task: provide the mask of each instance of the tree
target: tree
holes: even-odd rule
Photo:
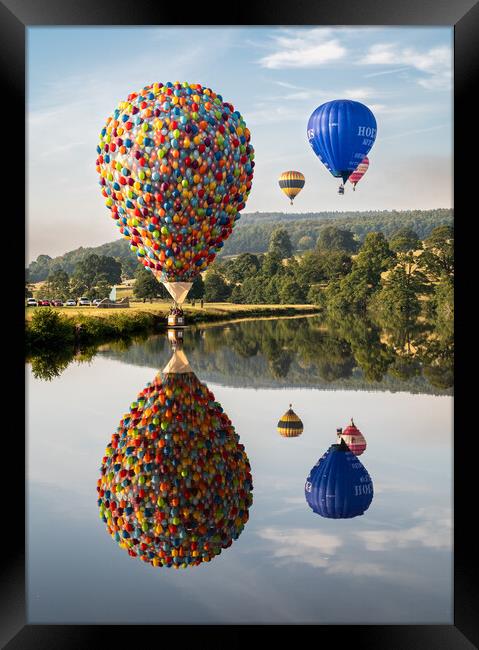
[[[203,299],[205,291],[205,287],[203,279],[200,273],[193,281],[192,286],[188,294],[188,298],[195,299]]]
[[[99,256],[95,254],[91,254],[77,262],[72,278],[73,277],[75,283],[86,285],[87,290],[94,288],[99,281],[99,277],[104,277],[111,285],[121,283],[121,264],[111,256]]]
[[[376,296],[374,302],[374,306],[380,313],[386,317],[401,319],[415,319],[421,311],[419,295],[424,292],[424,278],[423,274],[404,264],[400,264],[391,271],[381,290]]]
[[[347,275],[342,278],[338,281],[331,281],[326,288],[324,292],[328,311],[339,314],[349,311],[356,311],[365,312],[370,297],[374,289],[368,282],[368,278],[364,271],[356,267]]]
[[[402,228],[392,235],[389,242],[390,249],[395,252],[403,252],[414,251],[422,248],[422,244],[416,232],[410,228]]]
[[[134,295],[139,299],[152,299],[158,297],[156,296],[166,297],[168,294],[164,286],[160,284],[153,274],[141,265],[135,273],[135,282],[133,288]]]
[[[307,301],[308,303],[322,307],[324,307],[324,292],[322,288],[318,285],[312,285],[309,289],[307,295]]]
[[[383,233],[372,233],[367,234],[359,253],[354,262],[353,268],[363,274],[371,288],[375,288],[379,285],[381,277],[381,273],[389,268],[394,258],[394,254],[391,250],[387,241]]]
[[[49,255],[39,255],[36,260],[29,265],[29,278],[30,282],[36,282],[45,280],[48,276],[49,272],[49,265],[52,259]]]
[[[348,230],[344,230],[332,225],[322,226],[317,244],[319,250],[335,251],[345,251],[353,253],[357,250],[358,245],[352,232]]]
[[[454,230],[452,226],[443,225],[435,228],[427,239],[424,240],[424,251],[421,256],[420,263],[427,274],[434,280],[438,281],[444,273],[452,279],[454,278]]]
[[[227,300],[231,293],[231,289],[222,276],[218,272],[213,269],[211,269],[206,273],[204,281],[205,300],[209,302],[222,302]]]
[[[122,279],[130,279],[134,278],[139,265],[138,259],[132,255],[124,258],[115,257],[115,258],[121,265],[121,275]]]
[[[25,283],[25,298],[30,298],[34,295],[33,294],[28,282],[26,280]]]
[[[316,251],[309,251],[301,256],[297,269],[296,277],[298,282],[302,285],[309,285],[321,282],[326,279],[323,266],[322,267],[320,254]]]
[[[351,270],[352,266],[352,260],[351,256],[344,252],[345,251],[323,251],[318,253],[318,265],[321,270],[323,277],[328,280],[337,279],[348,274]]]
[[[97,276],[96,282],[97,282],[96,286],[90,289],[87,293],[88,298],[92,300],[97,298],[102,299],[107,298],[111,292],[112,286],[108,280],[107,274],[102,274]]]
[[[44,295],[50,299],[55,298],[64,301],[70,296],[70,279],[68,275],[64,270],[58,269],[50,273],[44,288]]]
[[[99,256],[99,262],[98,266],[97,275],[104,275],[107,281],[113,285],[121,283],[121,277],[122,267],[121,263],[114,258],[110,256]]]
[[[278,227],[273,230],[270,237],[268,251],[281,259],[292,257],[293,249],[289,235],[286,229],[281,227]]]
[[[280,304],[280,291],[279,282],[280,278],[277,276],[273,276],[261,286],[261,295],[265,304]]]
[[[266,281],[264,276],[257,275],[259,276],[252,276],[246,279],[241,286],[241,302],[244,304],[261,304],[269,301],[265,298],[264,291]],[[235,290],[235,296],[238,295]]]
[[[236,304],[243,304],[247,301],[244,298],[243,292],[243,288],[241,285],[237,285],[235,286],[234,286],[229,299],[230,302]]]
[[[279,290],[279,295],[282,304],[304,304],[306,301],[306,297],[303,290],[298,283],[294,280],[286,280],[282,285]]]
[[[256,255],[249,253],[244,253],[224,264],[223,271],[226,278],[232,283],[243,282],[246,278],[251,276],[258,272],[260,268],[260,261]]]
[[[434,288],[433,304],[435,313],[436,323],[436,329],[445,337],[453,338],[454,316],[454,288],[453,281],[445,273],[440,282]]]
[[[314,241],[312,237],[308,235],[304,235],[299,239],[298,244],[298,249],[301,250],[309,250],[313,248],[314,246]]]
[[[261,275],[264,277],[271,277],[274,275],[281,273],[283,269],[281,259],[277,252],[269,252],[262,257],[261,262]]]

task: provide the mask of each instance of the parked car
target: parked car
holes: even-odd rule
[[[63,306],[63,302],[61,300],[57,299],[53,300],[51,302],[52,307],[53,306]]]
[[[85,297],[80,297],[78,304],[80,306],[91,306],[91,303],[89,299]]]
[[[28,298],[27,301],[27,307],[29,307],[38,306],[38,302],[36,299],[32,298]]]
[[[65,306],[76,306],[77,304],[76,300],[72,299],[68,299],[65,304]]]
[[[38,306],[47,306],[47,307],[51,305],[50,301],[46,299],[43,299],[38,301]]]
[[[92,301],[92,305],[94,306],[98,305],[101,301],[102,299],[97,298]]]

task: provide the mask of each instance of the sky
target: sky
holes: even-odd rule
[[[353,27],[147,27],[29,27],[27,39],[27,185],[27,264],[40,254],[59,255],[81,246],[96,246],[118,238],[118,231],[103,202],[95,166],[97,139],[109,115],[130,93],[156,81],[186,81],[210,87],[241,112],[250,130],[256,163],[252,189],[244,212],[279,211],[309,212],[353,210],[398,210],[452,207],[452,54],[453,28]],[[305,133],[310,114],[323,102],[341,98],[352,99],[366,104],[376,116],[378,131],[376,141],[369,154],[370,167],[355,191],[337,195],[338,182],[314,155]],[[307,181],[293,208],[278,186],[278,176],[289,168],[303,172]]]

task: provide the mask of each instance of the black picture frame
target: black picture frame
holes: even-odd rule
[[[2,74],[2,95],[15,110],[15,122],[4,104],[3,127],[8,144],[4,150],[10,168],[25,169],[25,136],[21,126],[25,96],[25,34],[28,27],[36,25],[171,25],[183,20],[189,25],[235,24],[240,25],[315,25],[454,26],[454,209],[457,216],[456,243],[458,254],[456,301],[456,361],[454,481],[454,623],[450,625],[379,625],[293,626],[294,640],[312,631],[321,645],[354,643],[355,647],[384,650],[473,648],[479,646],[479,625],[474,605],[479,599],[473,573],[476,539],[470,530],[471,514],[475,512],[475,447],[466,441],[476,433],[467,420],[467,407],[473,403],[471,385],[464,371],[470,351],[467,340],[473,340],[470,303],[465,299],[469,274],[466,266],[474,256],[466,227],[476,215],[468,212],[468,201],[473,191],[477,162],[466,160],[477,132],[474,96],[479,78],[479,4],[471,0],[346,0],[340,3],[272,0],[254,4],[236,4],[227,16],[222,11],[228,5],[212,4],[190,7],[164,2],[159,5],[149,0],[140,3],[99,0],[2,0],[0,4],[0,70]],[[8,390],[16,399],[16,424],[0,459],[3,464],[10,464],[14,457],[15,473],[3,491],[3,538],[8,542],[2,555],[4,565],[0,585],[0,643],[9,650],[72,648],[131,643],[144,647],[151,642],[160,645],[158,633],[161,626],[161,642],[192,643],[195,648],[231,648],[255,640],[260,626],[237,626],[29,625],[26,620],[25,567],[25,517],[21,507],[26,492],[21,470],[25,441],[21,436],[22,396],[25,392],[23,360],[16,353],[8,383]],[[25,217],[24,185],[20,186],[8,206],[8,221],[14,220],[16,243],[20,240]],[[10,333],[21,344],[24,325],[24,304],[20,286],[19,299],[9,317]],[[24,273],[21,255],[7,245],[12,254],[9,267],[22,282]],[[268,644],[273,643],[272,634],[279,634],[286,642],[290,631],[288,625],[272,631],[267,625]],[[217,17],[225,22],[214,22]]]

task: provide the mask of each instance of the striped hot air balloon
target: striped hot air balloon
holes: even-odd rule
[[[353,187],[353,191],[355,191],[356,184],[360,181],[368,169],[369,165],[369,160],[367,155],[358,166],[355,171],[351,174],[348,180],[352,183]]]
[[[288,411],[282,416],[278,423],[277,427],[278,433],[284,437],[296,437],[300,435],[303,431],[303,424],[300,418],[296,415],[292,409],[291,403]]]
[[[279,179],[279,186],[283,192],[290,200],[290,204],[293,205],[293,200],[302,189],[305,183],[305,179],[304,175],[300,172],[296,171],[287,171],[282,173]]]
[[[351,417],[351,424],[344,429],[337,429],[338,441],[339,443],[342,438],[353,454],[357,456],[361,455],[365,451],[367,444],[363,435],[355,425],[353,420]]]

